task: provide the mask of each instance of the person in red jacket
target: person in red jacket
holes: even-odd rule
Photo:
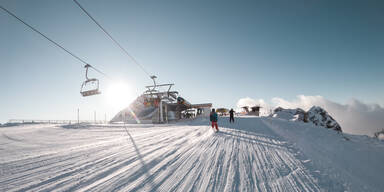
[[[210,119],[212,127],[212,128],[216,128],[216,131],[219,131],[217,121],[218,123],[218,115],[215,111],[215,109],[212,109],[212,112],[210,114]]]

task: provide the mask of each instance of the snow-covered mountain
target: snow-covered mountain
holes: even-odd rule
[[[333,117],[326,112],[323,108],[316,106],[311,107],[307,112],[300,108],[292,109],[285,109],[281,107],[279,107],[275,109],[273,114],[270,115],[270,117],[273,117],[287,120],[300,122],[311,123],[317,126],[319,126],[338,131],[342,131],[341,127]]]
[[[275,109],[273,114],[269,115],[272,117],[283,119],[291,121],[307,122],[306,119],[306,113],[303,109],[299,108],[293,109],[285,109],[281,107],[279,107]]]
[[[329,115],[327,111],[326,111],[322,108],[317,106],[313,106],[307,113],[307,121],[312,123],[318,126],[327,127],[325,128],[332,129],[338,131],[342,131],[341,127],[334,118],[330,115]]]

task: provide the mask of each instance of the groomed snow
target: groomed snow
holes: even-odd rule
[[[284,121],[272,118],[237,118],[235,124],[229,124],[227,118],[220,118],[218,124],[222,126],[219,133],[213,133],[206,119],[199,119],[192,122],[169,125],[127,125],[126,128],[122,125],[24,125],[0,128],[0,191],[174,191],[345,191],[359,191],[363,189],[371,191],[380,191],[383,187],[380,181],[384,167],[374,163],[383,162],[384,147],[382,142],[359,136],[353,137],[348,141],[331,130],[311,126],[301,123]],[[353,168],[354,163],[344,163],[349,159],[336,159],[343,154],[332,154],[345,150],[348,158],[354,157],[356,162],[362,157],[355,152],[358,151],[372,159],[367,164],[362,163],[357,172],[345,172],[345,168]],[[369,177],[358,182],[359,189],[352,182],[362,177]],[[324,152],[333,152],[323,161]],[[309,135],[308,139],[294,140]],[[331,149],[331,145],[342,145]],[[349,147],[361,146],[354,150]],[[316,139],[315,134],[321,134]]]

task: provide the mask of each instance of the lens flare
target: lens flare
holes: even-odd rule
[[[134,99],[134,95],[132,91],[132,89],[129,85],[129,84],[122,82],[117,82],[110,84],[106,90],[105,96],[106,94],[107,105],[113,109],[114,110],[120,110],[128,106]]]

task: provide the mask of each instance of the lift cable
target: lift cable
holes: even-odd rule
[[[44,34],[32,26],[27,23],[17,16],[2,6],[0,4],[0,8],[10,15],[18,20],[22,23],[27,26],[34,31],[42,36],[46,39],[72,56],[81,62],[86,65],[88,65],[96,71],[101,74],[110,79],[111,79],[108,75],[86,62],[82,59],[67,49]]]
[[[90,13],[86,11],[84,7],[76,0],[73,0],[79,7],[102,31],[118,46],[132,61],[142,69],[144,73],[145,73],[153,80],[157,77],[153,75],[150,75],[148,71],[131,55],[130,55],[126,49],[122,47],[120,43],[111,36],[110,33],[107,32],[105,28],[101,26],[101,24],[94,19],[90,14]]]

